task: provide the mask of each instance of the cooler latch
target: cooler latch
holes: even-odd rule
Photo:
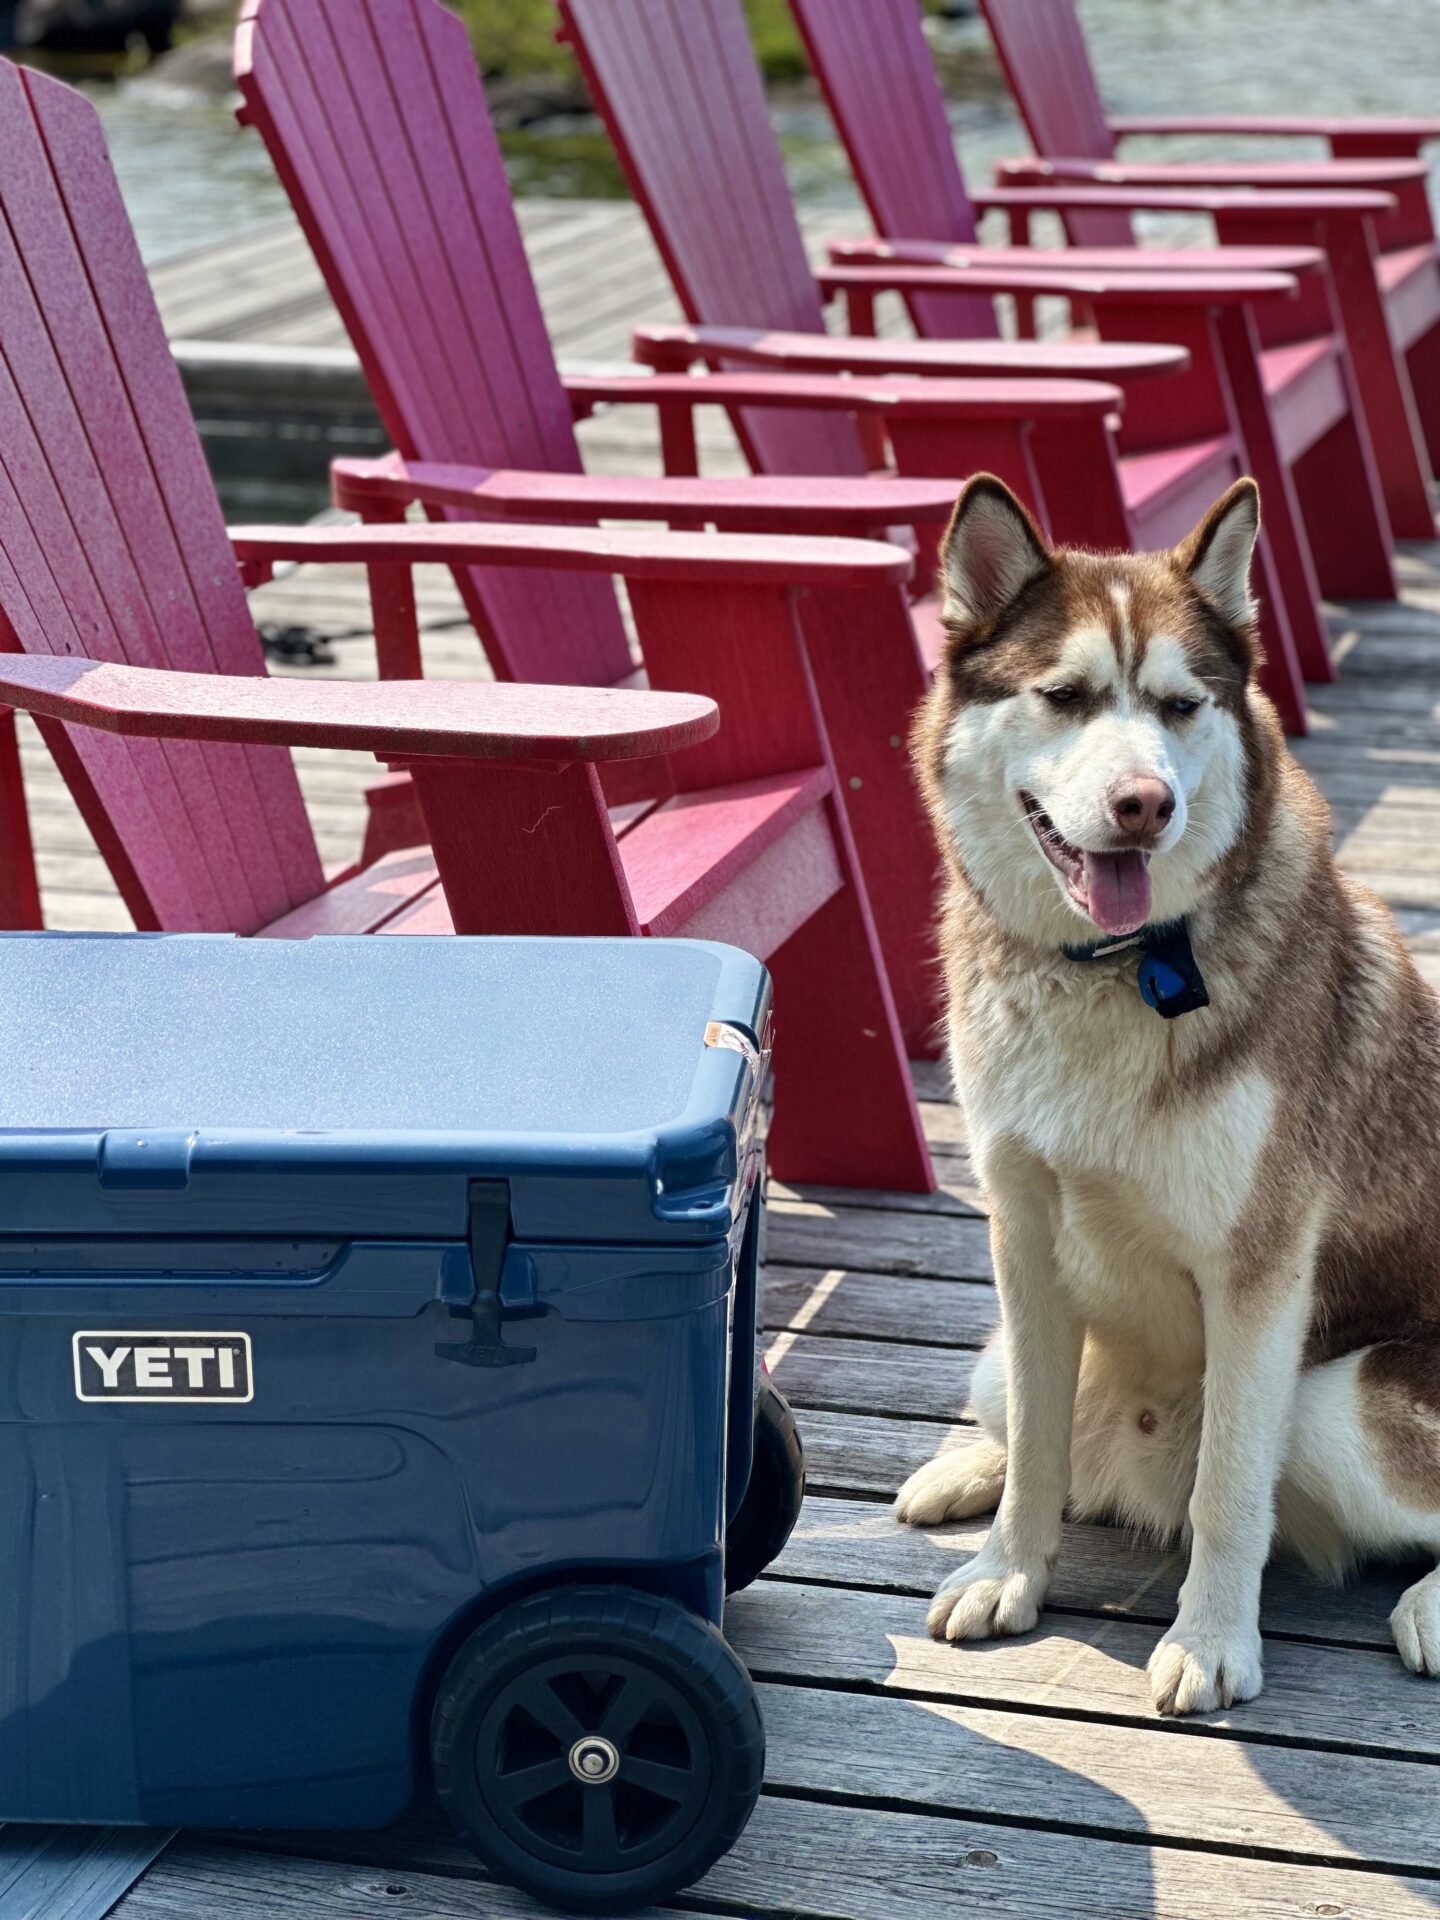
[[[502,1338],[503,1310],[499,1292],[510,1231],[508,1184],[503,1181],[476,1180],[469,1183],[468,1241],[474,1285],[473,1300],[466,1306],[451,1308],[452,1315],[470,1320],[469,1338],[463,1342],[436,1342],[435,1352],[441,1358],[476,1367],[504,1367],[535,1361],[537,1350],[533,1347],[507,1346]]]

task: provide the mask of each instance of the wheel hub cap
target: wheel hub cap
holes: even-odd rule
[[[598,1735],[590,1734],[576,1741],[569,1751],[568,1762],[571,1772],[582,1784],[591,1786],[607,1784],[615,1778],[620,1768],[620,1756],[615,1746],[608,1740]]]

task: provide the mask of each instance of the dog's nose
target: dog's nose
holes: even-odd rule
[[[1176,803],[1174,793],[1167,783],[1157,777],[1134,777],[1118,780],[1111,785],[1107,796],[1112,819],[1122,833],[1137,839],[1158,837],[1173,816]]]

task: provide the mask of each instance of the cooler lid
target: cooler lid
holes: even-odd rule
[[[593,1241],[707,1237],[730,1227],[755,1127],[770,990],[765,967],[743,951],[702,941],[338,937],[288,942],[203,935],[0,935],[0,1235],[130,1233],[463,1237],[470,1178],[509,1178],[515,1233],[526,1238]]]

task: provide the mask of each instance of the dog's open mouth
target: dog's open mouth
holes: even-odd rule
[[[1106,934],[1123,935],[1136,931],[1149,920],[1152,892],[1147,853],[1132,849],[1102,852],[1083,850],[1066,841],[1032,794],[1022,791],[1018,798],[1043,853],[1064,879],[1070,900]]]

